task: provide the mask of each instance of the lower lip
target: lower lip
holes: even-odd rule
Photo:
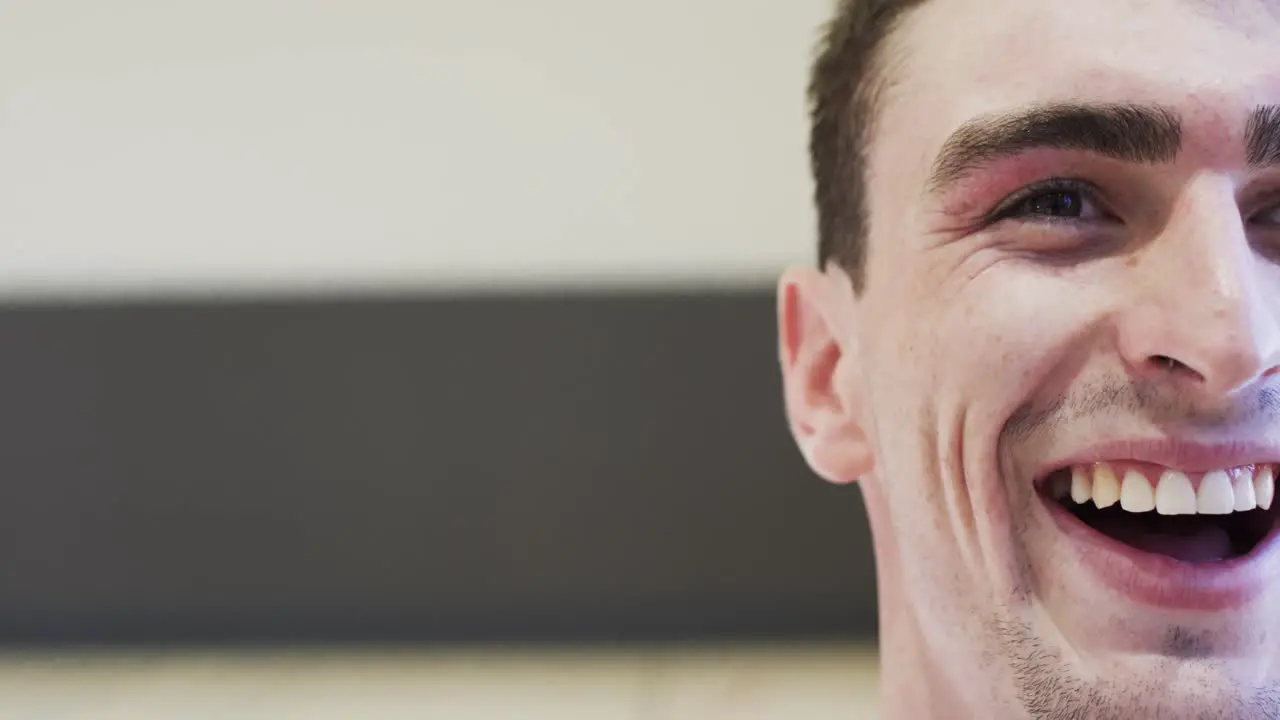
[[[1240,607],[1254,600],[1266,590],[1280,559],[1280,532],[1275,529],[1246,556],[1210,563],[1186,563],[1166,556],[1141,551],[1094,530],[1057,503],[1041,496],[1043,504],[1057,526],[1074,546],[1083,564],[1112,589],[1138,603],[1172,610],[1219,611]]]

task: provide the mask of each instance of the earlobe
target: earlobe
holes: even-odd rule
[[[778,311],[779,353],[788,421],[793,435],[810,467],[820,476],[833,483],[848,484],[870,471],[873,465],[872,453],[862,421],[862,388],[857,385],[857,355],[850,327],[842,327],[842,321],[854,321],[851,293],[841,293],[837,284],[844,275],[837,271],[825,273],[812,269],[795,269],[786,273],[780,281],[778,291]]]

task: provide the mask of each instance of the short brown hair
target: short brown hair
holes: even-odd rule
[[[815,182],[819,227],[819,263],[824,266],[833,260],[850,273],[856,291],[861,291],[865,283],[867,216],[865,151],[874,123],[877,97],[885,81],[879,50],[901,16],[925,0],[840,0],[834,18],[826,27],[812,71],[809,93],[811,109],[810,155]]]

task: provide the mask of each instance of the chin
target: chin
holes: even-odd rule
[[[1133,631],[1127,639],[1123,630],[1107,633],[1088,628],[1060,628],[1061,618],[1048,616],[1035,607],[1016,619],[998,621],[994,629],[1000,657],[1009,681],[1006,698],[996,704],[1022,709],[1008,717],[1138,720],[1147,718],[1211,720],[1280,718],[1280,694],[1269,659],[1241,652],[1233,630],[1207,630],[1171,625],[1159,630],[1149,628]]]

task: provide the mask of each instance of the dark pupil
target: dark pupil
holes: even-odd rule
[[[1033,214],[1049,216],[1074,217],[1080,215],[1081,201],[1078,193],[1066,191],[1059,191],[1042,194],[1029,200],[1029,209]]]

